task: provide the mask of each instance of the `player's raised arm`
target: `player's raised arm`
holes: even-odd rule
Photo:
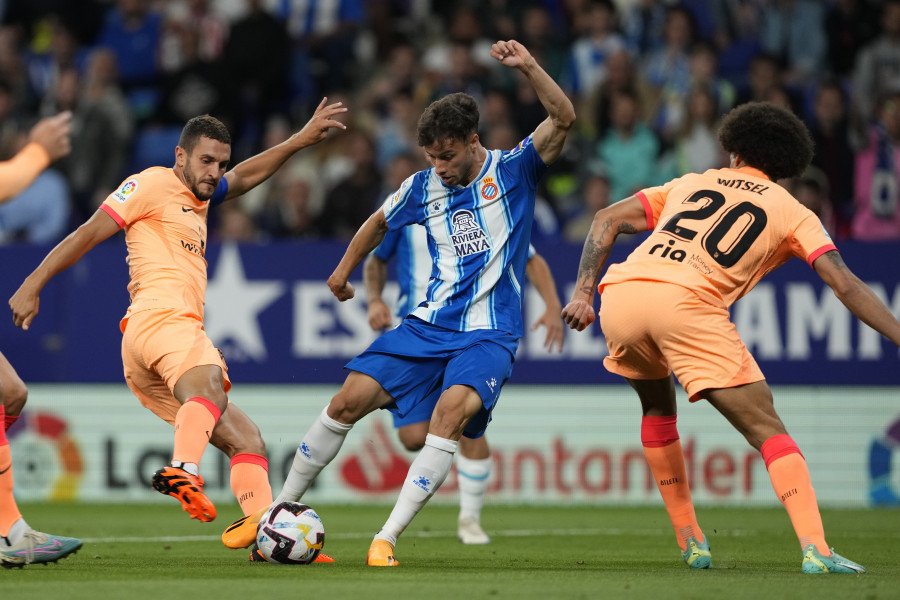
[[[352,238],[344,255],[332,274],[328,279],[327,283],[332,292],[341,302],[353,298],[355,294],[355,290],[349,282],[349,278],[354,269],[362,262],[367,255],[378,246],[388,229],[387,220],[383,211],[380,207],[376,212],[371,215]]]
[[[29,143],[8,161],[0,162],[0,203],[7,201],[18,194],[32,183],[39,174],[52,162],[68,154],[71,149],[71,113],[67,111],[39,121],[29,132]]]
[[[346,129],[345,125],[335,118],[348,110],[341,102],[326,105],[327,98],[323,98],[310,120],[298,131],[286,140],[240,163],[230,170],[225,175],[229,188],[225,200],[242,195],[268,178],[289,158],[299,150],[316,144],[324,140],[331,129]]]
[[[563,147],[568,131],[574,123],[576,117],[573,104],[556,82],[545,71],[523,45],[514,40],[496,42],[491,48],[491,55],[505,66],[517,69],[524,74],[535,90],[540,101],[548,113],[548,117],[537,128],[532,137],[534,147],[545,164],[550,164],[558,157]]]
[[[866,284],[861,281],[845,264],[837,250],[831,250],[818,257],[813,263],[813,267],[824,282],[832,288],[836,297],[858,318],[869,326],[900,346],[900,324],[889,309]]]
[[[647,230],[647,218],[643,204],[636,196],[632,196],[597,212],[585,241],[580,261],[575,289],[569,304],[562,310],[562,318],[571,329],[582,331],[595,320],[596,315],[593,306],[593,298],[598,282],[616,238],[621,233],[637,233]]]
[[[110,237],[121,229],[119,224],[108,214],[102,210],[97,210],[92,217],[58,244],[26,279],[10,299],[9,304],[12,310],[15,325],[27,331],[39,308],[39,295],[45,285],[52,277],[76,263],[85,254],[100,242]]]

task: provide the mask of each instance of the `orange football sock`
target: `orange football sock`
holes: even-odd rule
[[[6,415],[3,420],[4,420],[4,430],[7,432],[18,419],[19,415],[12,416],[10,415]]]
[[[676,426],[677,416],[660,417],[644,416],[642,420],[641,434],[644,453],[661,495],[675,532],[679,546],[682,551],[687,550],[687,539],[694,538],[701,542],[705,539],[699,526],[691,496],[682,449]]]
[[[173,462],[178,462],[199,464],[204,451],[208,444],[212,432],[217,422],[221,416],[221,412],[216,405],[204,398],[196,397],[186,400],[176,415],[173,456]]]
[[[231,461],[231,470],[230,474],[231,488],[238,501],[244,516],[249,515],[272,504],[272,494],[268,476],[268,462],[266,458],[257,454],[245,453],[235,454]]]
[[[6,536],[9,532],[12,525],[22,517],[17,506],[13,493],[13,474],[10,447],[4,430],[0,429],[0,536]],[[0,421],[5,417],[5,407],[0,404]]]
[[[774,491],[786,509],[802,548],[814,543],[820,553],[827,556],[832,554],[825,540],[824,530],[807,464],[794,441],[786,433],[769,438],[761,447],[761,453],[767,467]]]

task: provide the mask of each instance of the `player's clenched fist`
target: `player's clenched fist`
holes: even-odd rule
[[[334,276],[330,276],[327,283],[333,294],[339,301],[343,302],[354,297],[355,291],[353,287],[349,282],[340,280]]]
[[[521,44],[513,39],[508,41],[499,41],[493,44],[491,50],[491,56],[496,59],[505,66],[516,68],[522,66],[531,56],[528,50]]]
[[[29,139],[41,145],[49,154],[51,162],[68,155],[71,150],[71,142],[70,137],[72,126],[72,114],[68,110],[54,116],[42,119],[31,130]]]
[[[582,331],[596,319],[595,312],[592,305],[583,300],[573,300],[562,310],[562,317],[564,321],[570,328],[578,331]]]
[[[39,304],[39,296],[28,284],[23,284],[9,300],[9,305],[13,313],[14,324],[24,330],[28,330],[30,324],[34,317],[38,314]]]

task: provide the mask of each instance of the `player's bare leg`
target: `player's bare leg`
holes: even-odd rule
[[[5,401],[7,389],[12,389],[21,400],[18,404],[19,411],[24,403],[24,385],[6,360],[0,353],[0,565],[6,568],[20,568],[28,564],[54,562],[75,552],[83,546],[81,540],[48,534],[33,530],[26,522],[19,511],[13,493],[13,471],[10,447],[6,434],[6,410]],[[21,386],[21,390],[16,389],[17,381]]]
[[[864,567],[837,554],[827,544],[815,494],[806,462],[797,445],[788,434],[775,409],[771,392],[765,380],[733,388],[706,390],[704,396],[747,440],[755,448],[760,451],[765,462],[776,495],[786,508],[799,541],[803,555],[802,569],[803,573],[856,573],[865,572]]]
[[[388,519],[373,541],[367,557],[367,564],[371,566],[398,566],[398,562],[393,555],[393,550],[400,535],[443,482],[450,470],[457,444],[466,425],[482,408],[482,401],[476,390],[466,385],[454,385],[444,391],[437,403],[431,420],[425,445],[413,462],[403,485],[398,499]]]
[[[358,372],[351,371],[340,390],[307,431],[297,449],[291,468],[281,492],[273,502],[298,501],[321,470],[334,459],[353,424],[374,410],[391,402],[391,398],[375,379]],[[264,512],[264,508],[231,524],[224,532],[222,538],[223,544],[231,548],[244,548],[253,545],[259,520]]]
[[[184,510],[201,521],[212,521],[216,515],[215,506],[203,491],[204,482],[199,473],[199,462],[216,426],[227,406],[222,369],[216,365],[203,365],[192,368],[182,375],[174,387],[174,395],[182,405],[175,416],[175,435],[172,462],[153,475],[153,488],[180,501]]]
[[[642,406],[641,438],[644,452],[672,523],[683,559],[692,569],[705,569],[711,567],[711,557],[708,540],[704,537],[697,520],[688,482],[680,438],[677,429],[677,410],[673,377],[669,376],[663,379],[651,380],[627,380],[639,395]]]

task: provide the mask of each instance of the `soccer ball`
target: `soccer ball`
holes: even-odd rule
[[[324,526],[318,514],[309,506],[296,502],[281,502],[271,507],[262,517],[258,528],[256,541],[259,553],[269,562],[281,564],[308,564],[314,561],[323,547],[325,536]]]

